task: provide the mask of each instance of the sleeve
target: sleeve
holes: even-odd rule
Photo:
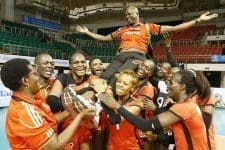
[[[29,145],[30,149],[37,149],[51,138],[55,133],[53,129],[54,128],[51,128],[50,124],[47,120],[47,114],[45,114],[39,110],[38,109],[38,108],[32,105],[28,104],[25,103],[23,109],[19,111],[18,116],[19,122],[17,130],[17,134],[24,139],[25,142]]]
[[[149,97],[147,98],[153,99],[154,97],[154,90],[153,86],[147,85],[143,86],[139,91],[139,95]]]
[[[151,120],[146,120],[135,115],[130,112],[124,108],[122,107],[121,106],[118,110],[118,111],[126,120],[139,129],[141,129],[143,131],[149,131],[161,129],[161,126],[159,121],[157,117],[157,116],[150,119]]]
[[[103,109],[106,114],[108,119],[109,119],[110,123],[114,125],[120,123],[121,121],[121,116],[118,114],[112,109],[105,105],[106,104],[101,103]]]
[[[111,33],[111,35],[113,39],[113,40],[118,41],[120,40],[121,36],[121,30],[123,29],[119,28],[117,30]]]
[[[155,24],[151,23],[149,23],[149,25],[150,33],[154,35],[158,35],[160,32],[160,25]]]
[[[63,73],[61,74],[57,77],[57,81],[58,79],[62,84],[65,89],[66,85],[66,81],[67,77],[66,79],[66,74]]]

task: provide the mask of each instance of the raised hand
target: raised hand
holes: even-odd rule
[[[118,109],[120,106],[120,105],[113,97],[106,93],[101,93],[98,95],[98,99],[103,103],[110,108],[114,109]]]
[[[104,92],[106,92],[107,88],[108,88],[107,81],[103,79],[99,78],[95,79],[93,79],[90,84],[90,88],[91,86],[97,93],[98,94]]]
[[[83,117],[88,119],[92,119],[95,115],[96,112],[94,108],[87,108],[89,109],[84,109],[80,112]]]
[[[143,105],[144,105],[144,109],[155,111],[156,110],[156,106],[152,100],[148,99],[144,99],[146,98],[142,99]]]
[[[218,17],[218,14],[210,14],[210,13],[208,10],[207,12],[203,14],[199,17],[198,22],[202,22],[211,20]]]
[[[169,105],[176,103],[172,100],[174,99],[169,98],[166,98],[164,102],[163,107],[167,107],[165,106]]]
[[[166,47],[171,47],[171,37],[172,35],[170,33],[167,32],[163,33],[163,34],[165,46]]]
[[[89,32],[88,28],[86,26],[82,26],[82,27],[78,25],[77,24],[76,29],[77,31],[81,33],[85,33]]]
[[[106,93],[110,96],[113,97],[114,95],[112,91],[112,90],[111,86],[108,85],[106,90],[105,93]]]

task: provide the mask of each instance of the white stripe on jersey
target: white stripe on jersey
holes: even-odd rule
[[[42,118],[38,112],[37,110],[36,112],[33,105],[32,107],[34,111],[34,114],[37,118],[40,124],[40,126],[43,122]]]
[[[43,122],[43,121],[39,113],[35,110],[34,106],[33,106],[29,104],[28,103],[28,107],[29,107],[31,111],[30,111],[34,119],[38,125],[39,128]]]
[[[54,131],[51,127],[46,133],[47,136],[50,137],[54,134]]]
[[[29,116],[31,120],[35,126],[36,127],[40,127],[43,122],[43,121],[39,113],[35,110],[34,106],[31,105],[27,103],[23,102],[23,106],[24,105]]]

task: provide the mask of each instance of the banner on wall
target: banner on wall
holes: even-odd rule
[[[23,23],[31,25],[35,25],[43,28],[57,31],[60,31],[60,27],[61,28],[59,23],[53,23],[45,20],[32,17],[28,16],[22,16],[22,21]]]
[[[211,62],[225,62],[225,56],[223,55],[211,55]]]
[[[9,104],[11,98],[12,92],[13,91],[11,91],[3,85],[2,81],[0,79],[0,107],[7,107]]]

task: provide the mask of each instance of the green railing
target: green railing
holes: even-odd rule
[[[2,52],[0,53],[7,54],[16,55],[29,56],[34,57],[39,54],[42,53],[46,53],[50,54],[53,58],[58,59],[68,59],[68,54],[61,52],[55,51],[57,50],[44,49],[31,47],[18,45],[12,44],[3,44],[2,47]]]

